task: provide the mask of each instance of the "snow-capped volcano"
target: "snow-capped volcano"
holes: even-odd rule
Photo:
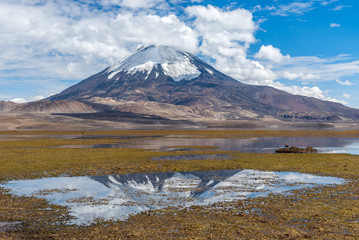
[[[181,51],[173,47],[165,46],[162,45],[158,46],[154,45],[150,45],[150,46],[138,49],[136,53],[122,60],[117,62],[108,69],[106,73],[109,73],[108,79],[112,79],[114,76],[120,72],[125,72],[129,74],[134,74],[137,72],[145,72],[147,76],[151,73],[154,68],[157,70],[161,67],[165,75],[172,77],[174,81],[186,80],[190,80],[199,76],[201,72],[198,69],[193,62],[194,62],[194,56],[186,52]]]
[[[92,104],[101,111],[117,111],[156,115],[166,118],[175,119],[211,118],[216,119],[248,119],[275,118],[293,121],[359,121],[359,110],[346,107],[340,104],[307,97],[294,95],[271,87],[250,85],[244,84],[222,73],[192,54],[172,47],[152,45],[139,49],[133,54],[98,73],[59,93],[48,98],[48,100],[72,100]]]

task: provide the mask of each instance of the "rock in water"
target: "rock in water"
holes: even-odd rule
[[[301,148],[297,147],[290,147],[287,145],[285,145],[289,147],[280,148],[275,150],[275,153],[317,153],[318,151],[319,150],[315,149],[312,147]]]

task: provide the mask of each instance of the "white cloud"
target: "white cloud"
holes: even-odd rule
[[[278,48],[275,48],[271,45],[266,46],[262,45],[258,53],[256,55],[255,53],[255,58],[267,60],[270,60],[276,62],[280,62],[285,58],[290,58],[290,56],[289,55],[283,56]]]
[[[339,80],[336,80],[337,83],[341,85],[350,86],[353,84],[348,80],[343,81]]]
[[[202,44],[199,48],[202,54],[209,55],[214,61],[215,67],[221,71],[247,84],[264,85],[271,86],[295,94],[318,98],[338,102],[338,100],[328,97],[326,92],[317,87],[287,86],[275,80],[281,76],[281,72],[275,72],[269,64],[265,65],[261,62],[248,59],[247,54],[248,47],[255,42],[254,34],[258,27],[254,22],[252,14],[248,11],[241,9],[230,11],[226,11],[210,6],[206,7],[200,6],[186,8],[187,13],[194,18],[194,29],[202,39]],[[289,55],[283,56],[278,48],[270,46],[262,46],[256,56],[259,59],[266,59],[278,64],[282,63],[286,64],[292,60]],[[319,75],[312,73],[303,72],[298,74],[294,77],[296,71],[292,71],[292,79],[300,78],[302,80],[309,80],[318,79]]]
[[[105,7],[118,6],[125,8],[136,9],[146,8],[148,9],[152,8],[166,5],[168,8],[168,5],[166,1],[164,0],[99,0],[100,4]]]
[[[292,57],[281,62],[276,64],[272,63],[271,66],[271,70],[281,77],[284,77],[291,80],[299,79],[311,82],[314,80],[317,82],[332,81],[357,74],[359,74],[359,60],[353,60],[350,56],[346,55],[340,55],[330,58],[322,58],[305,56],[301,57]]]
[[[339,11],[343,9],[344,8],[351,7],[353,6],[347,5],[339,5],[330,10],[337,11]]]
[[[269,11],[273,15],[285,16],[296,15],[300,16],[319,7],[324,6],[326,6],[335,2],[339,0],[308,0],[306,1],[297,1],[291,2],[287,4],[281,4],[270,6],[263,7],[259,6],[259,5],[255,7],[254,11],[258,11],[265,10]]]
[[[324,6],[326,6],[330,4],[339,1],[337,0],[333,0],[325,1],[327,0],[322,0],[320,4]]]
[[[275,8],[275,11],[272,12],[273,15],[288,16],[293,14],[296,15],[302,15],[306,12],[310,11],[314,9],[314,1],[309,1],[305,2],[293,2],[287,5],[280,5]]]
[[[350,96],[352,95],[345,93],[344,92],[343,97],[348,99],[352,97]]]
[[[29,98],[20,97],[12,98],[13,99],[8,98],[8,97],[6,98],[11,100],[8,100],[16,103],[24,103],[28,102],[41,100],[47,97],[43,96],[38,95],[38,96],[31,97]]]
[[[258,27],[253,20],[253,16],[249,11],[242,9],[238,9],[231,11],[226,11],[209,5],[208,7],[200,6],[187,7],[186,11],[190,16],[195,18],[193,25],[196,32],[202,39],[202,43],[199,49],[202,54],[209,56],[215,60],[215,67],[221,71],[237,79],[247,82],[261,82],[274,79],[275,77],[271,70],[266,68],[257,61],[253,61],[247,58],[247,52],[249,45],[255,42],[254,34]]]
[[[341,27],[341,25],[337,23],[332,23],[331,22],[330,27],[333,28]]]
[[[198,43],[197,36],[192,29],[174,15],[161,16],[149,14],[139,14],[128,12],[114,14],[91,9],[85,5],[80,5],[72,1],[55,2],[49,1],[42,5],[35,6],[4,3],[0,3],[0,64],[1,70],[17,69],[15,74],[21,74],[25,76],[32,75],[37,72],[41,77],[83,78],[102,69],[115,61],[128,55],[139,44],[148,44],[155,43],[176,46],[192,52],[196,51]]]
[[[248,11],[244,9],[238,9],[231,11],[225,11],[210,5],[206,7],[204,6],[193,6],[186,8],[186,12],[191,16],[196,17],[194,24],[197,31],[201,33],[206,40],[215,41],[215,38],[218,37],[218,41],[224,40],[223,44],[226,46],[230,46],[234,45],[235,41],[239,41],[245,43],[253,43],[255,40],[253,34],[257,28],[256,24],[254,23],[252,14]]]
[[[282,75],[282,77],[287,79],[292,80],[299,79],[305,81],[317,79],[321,79],[320,78],[318,75],[312,74],[305,74],[301,72],[297,73],[296,73],[285,71]]]
[[[284,84],[278,82],[274,82],[271,86],[288,92],[295,95],[300,95],[304,96],[317,98],[320,99],[339,103],[346,104],[348,104],[344,101],[342,101],[328,96],[327,92],[323,91],[319,87],[315,86],[313,87],[309,87],[305,86],[305,87],[293,85],[294,86],[290,86],[282,85]]]
[[[344,81],[338,80],[352,75],[359,74],[359,61],[353,61],[350,55],[340,55],[330,58],[326,58],[310,57],[306,56],[302,57],[292,57],[281,62],[277,63],[271,63],[270,66],[272,71],[278,78],[282,78],[290,80],[303,81],[309,83],[325,82],[334,81],[340,84],[345,85],[351,84],[348,80]],[[271,82],[267,82],[268,85],[293,93],[300,95],[315,97],[325,100],[334,101],[346,104],[346,102],[335,99],[328,96],[328,92],[322,90],[317,87],[313,88],[294,86],[289,87],[282,84],[277,84],[278,82],[273,81]],[[265,66],[266,66],[266,62],[260,62]]]
[[[30,97],[30,101],[36,101],[41,100],[47,97],[39,95],[37,96],[35,96],[31,98]]]
[[[119,5],[124,7],[135,8],[151,8],[161,3],[165,3],[167,1],[161,0],[122,0],[120,4]]]
[[[27,100],[23,98],[16,98],[9,100],[16,103],[23,103],[27,102]]]
[[[339,11],[343,9],[345,7],[342,5],[340,5],[332,9],[334,11]]]

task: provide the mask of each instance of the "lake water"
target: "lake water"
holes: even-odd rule
[[[182,151],[194,150],[190,147],[197,146],[211,146],[216,147],[221,150],[261,153],[274,153],[275,149],[282,147],[286,144],[290,146],[305,147],[311,146],[319,150],[320,153],[347,153],[357,155],[359,155],[359,138],[337,137],[263,137],[243,139],[208,138],[188,138],[184,137],[158,137],[150,139],[145,138],[143,139],[139,138],[136,142],[125,144],[121,143],[115,144],[80,145],[73,145],[59,146],[62,148],[136,148],[151,149],[163,151]]]
[[[260,138],[236,139],[212,138],[177,138],[155,139],[141,141],[138,147],[150,149],[157,149],[161,150],[170,149],[174,146],[182,146],[186,147],[197,146],[212,146],[217,147],[222,150],[233,151],[237,151],[259,153],[273,153],[277,149],[284,146],[286,144],[290,146],[305,147],[311,146],[318,149],[322,153],[342,153],[359,154],[359,138],[349,138],[327,137],[258,137]]]
[[[251,170],[222,170],[218,171],[180,172],[147,173],[138,174],[74,177],[63,177],[28,180],[11,181],[1,186],[9,189],[12,194],[38,197],[43,198],[54,204],[69,206],[70,214],[75,218],[68,224],[89,225],[97,218],[101,218],[105,220],[125,220],[131,215],[151,210],[163,209],[167,207],[173,207],[208,206],[216,203],[232,201],[255,197],[264,197],[271,193],[280,194],[287,193],[291,190],[321,185],[342,184],[346,181],[340,178],[317,176],[292,172],[270,172]]]

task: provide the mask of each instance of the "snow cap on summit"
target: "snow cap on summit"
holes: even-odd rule
[[[148,76],[152,72],[153,68],[159,65],[161,65],[164,74],[171,77],[176,81],[185,80],[190,80],[199,76],[200,72],[197,67],[193,64],[194,60],[191,54],[181,51],[176,48],[162,45],[152,45],[140,48],[132,55],[122,60],[117,62],[109,68],[107,72],[110,73],[109,79],[113,78],[116,74],[122,71],[126,71],[129,74],[133,74],[137,72],[147,72]]]

